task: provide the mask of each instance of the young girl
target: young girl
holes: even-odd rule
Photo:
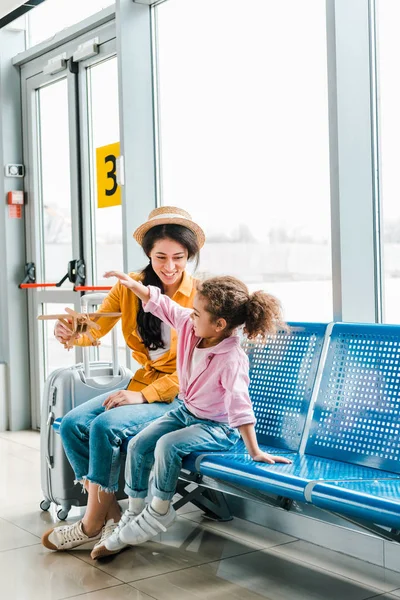
[[[240,325],[245,324],[244,332],[251,338],[273,332],[282,323],[279,303],[276,298],[260,291],[249,295],[246,285],[230,276],[212,278],[199,285],[192,309],[183,308],[152,286],[144,286],[122,272],[110,271],[104,277],[115,276],[142,300],[145,312],[150,312],[178,331],[177,367],[180,384],[179,398],[184,402],[178,407],[149,425],[131,440],[128,447],[126,467],[126,492],[129,497],[129,509],[124,513],[118,526],[110,536],[97,546],[94,558],[116,553],[128,545],[140,544],[165,531],[176,520],[171,501],[175,493],[183,458],[192,452],[227,451],[238,441],[240,433],[253,460],[268,463],[291,463],[289,459],[268,454],[259,449],[254,428],[255,419],[248,393],[248,359],[241,347],[235,331]],[[150,505],[145,506],[150,472],[154,464],[153,497]]]

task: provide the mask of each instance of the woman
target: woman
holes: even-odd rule
[[[54,550],[68,550],[77,546],[108,537],[120,519],[120,509],[115,496],[118,485],[120,466],[120,447],[124,440],[135,435],[149,423],[175,407],[178,402],[175,398],[179,390],[176,368],[176,356],[177,334],[157,318],[146,313],[135,295],[118,281],[100,307],[99,312],[121,312],[122,330],[127,344],[132,350],[132,356],[141,366],[134,375],[127,388],[97,397],[75,408],[63,418],[60,432],[64,448],[77,480],[83,484],[88,493],[88,501],[85,516],[76,523],[53,528],[43,535],[42,542],[45,547]],[[194,279],[184,271],[189,260],[198,261],[198,254],[205,241],[204,233],[187,212],[175,207],[163,207],[152,210],[148,220],[134,232],[133,237],[142,247],[151,262],[139,275],[131,272],[130,276],[146,285],[155,285],[164,293],[184,307],[192,307],[195,294]],[[99,329],[91,332],[96,339],[106,335],[118,319],[98,318]],[[56,339],[64,344],[70,337],[72,332],[59,321],[55,328]],[[80,345],[87,345],[91,343],[85,335],[75,342]]]

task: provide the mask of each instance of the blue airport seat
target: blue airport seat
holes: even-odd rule
[[[260,444],[295,452],[299,450],[310,405],[325,336],[327,325],[315,323],[290,323],[290,332],[281,331],[275,336],[269,336],[264,344],[256,343],[246,340],[243,347],[249,357],[250,377],[249,391],[257,421],[256,426],[257,437]]]
[[[348,480],[372,480],[377,477],[384,479],[392,480],[395,475],[390,472],[378,471],[374,469],[307,455],[277,451],[266,447],[261,447],[265,451],[292,459],[293,463],[289,465],[281,464],[270,465],[270,464],[254,462],[248,454],[236,455],[232,453],[222,454],[207,454],[197,462],[201,474],[233,484],[255,489],[261,492],[284,496],[293,500],[304,502],[310,501],[306,491],[309,484],[319,481]],[[397,481],[400,487],[400,476]]]
[[[298,454],[308,416],[315,382],[322,352],[327,325],[315,323],[290,323],[290,332],[281,331],[275,336],[270,336],[265,343],[253,343],[247,340],[244,346],[249,358],[250,370],[250,383],[249,390],[257,420],[256,427],[257,436],[260,446],[266,452],[287,456],[293,460],[296,466],[299,460]],[[307,482],[302,483],[293,470],[294,465],[278,466],[255,463],[248,455],[244,444],[241,440],[229,453],[193,454],[184,461],[183,467],[187,470],[218,478],[229,479],[232,484],[246,479],[247,486],[270,492],[272,484],[275,492],[283,495],[283,490],[291,489],[296,499],[304,499],[302,491]],[[266,482],[264,475],[268,471],[271,475],[273,484]],[[282,480],[283,472],[287,477]]]
[[[327,483],[317,483],[310,492],[310,501],[316,506],[327,510],[384,526],[400,531],[400,478],[392,479],[378,479],[358,481],[335,481]]]
[[[254,463],[241,446],[226,454],[209,454],[197,458],[195,463],[201,474],[232,484],[311,503],[322,508],[374,523],[399,529],[400,498],[400,420],[400,326],[359,324],[335,324],[330,334],[329,345],[309,431],[305,430],[307,441],[304,453],[281,454],[292,458],[293,465],[271,465]],[[271,454],[271,446],[262,448]]]
[[[400,326],[364,324],[350,324],[340,323],[334,325],[330,338],[330,342],[305,453],[359,465],[400,473]]]

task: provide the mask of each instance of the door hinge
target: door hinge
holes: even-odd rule
[[[43,68],[43,73],[52,75],[64,70],[67,68],[67,62],[68,64],[66,52],[63,53],[52,58],[48,60],[47,64]]]
[[[73,54],[73,59],[76,63],[99,54],[99,38],[95,36],[95,38],[88,40],[81,44],[79,44],[77,50]]]

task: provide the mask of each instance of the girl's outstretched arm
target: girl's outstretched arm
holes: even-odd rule
[[[255,430],[253,424],[246,424],[238,427],[238,428],[243,439],[245,443],[247,449],[254,461],[261,462],[265,462],[270,464],[279,463],[284,463],[289,464],[293,462],[290,459],[283,457],[272,455],[262,451],[259,447],[256,436]]]
[[[160,288],[153,286],[145,286],[139,282],[134,280],[127,274],[117,271],[109,271],[104,274],[104,277],[117,277],[123,285],[135,293],[143,303],[144,312],[150,312],[167,324],[178,331],[189,321],[193,310],[188,308],[184,308],[164,294],[162,294]]]
[[[150,292],[147,287],[131,278],[130,276],[122,272],[116,271],[109,271],[104,274],[104,278],[117,277],[120,281],[122,285],[123,285],[135,293],[139,298],[141,300],[146,303],[150,297]]]

